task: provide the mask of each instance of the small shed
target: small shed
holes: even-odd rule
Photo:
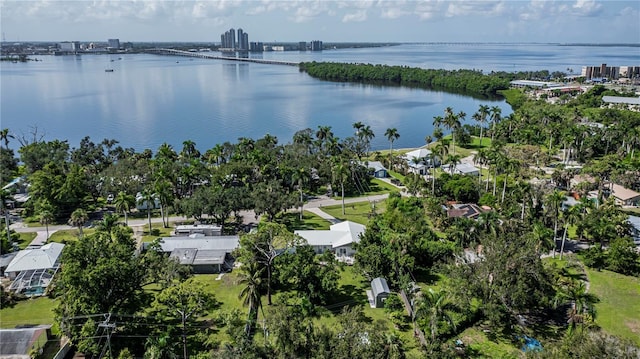
[[[375,304],[375,308],[380,308],[384,307],[384,301],[390,296],[390,291],[387,282],[384,278],[379,277],[372,280],[371,284],[373,300]]]

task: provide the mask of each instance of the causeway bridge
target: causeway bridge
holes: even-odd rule
[[[151,54],[164,55],[190,57],[210,59],[243,62],[249,62],[265,64],[269,64],[293,66],[299,67],[299,62],[295,62],[261,59],[251,58],[233,57],[223,56],[211,54],[210,52],[198,52],[161,48],[155,48],[143,51]]]

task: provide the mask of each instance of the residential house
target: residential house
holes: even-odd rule
[[[384,167],[382,163],[378,161],[371,161],[367,163],[363,163],[363,165],[367,166],[371,173],[373,177],[378,178],[384,178],[388,177],[388,170]]]
[[[432,158],[432,151],[424,148],[420,148],[415,150],[405,153],[403,157],[406,160],[409,172],[416,173],[414,174],[424,175],[428,174],[429,168],[440,165],[437,158]]]
[[[459,163],[453,167],[453,174],[458,174],[470,176],[479,176],[480,174],[480,170],[476,167],[471,164],[467,163]],[[449,169],[450,172],[450,168],[448,166],[443,166],[443,170],[447,171],[445,167]]]
[[[6,358],[17,359],[22,358],[27,359],[32,358],[32,350],[38,351],[39,349],[43,349],[47,343],[51,334],[51,325],[37,325],[39,326],[34,326],[22,328],[0,329],[0,358]]]
[[[327,251],[332,251],[340,259],[352,258],[355,253],[355,250],[352,245],[359,242],[361,234],[365,231],[366,227],[357,223],[349,221],[346,221],[331,225],[329,230],[299,230],[294,232],[301,236],[314,250],[318,255]]]
[[[451,207],[447,210],[447,214],[448,218],[465,217],[469,219],[477,219],[481,213],[492,210],[488,207],[483,206],[481,207],[475,204],[452,204]]]
[[[187,237],[164,237],[158,240],[157,243],[163,253],[168,254],[170,258],[174,258],[182,264],[191,266],[194,273],[217,273],[229,271],[233,268],[234,259],[231,253],[239,247],[239,236],[205,236],[202,234],[193,234]],[[144,249],[148,249],[151,243],[144,243]]]
[[[189,225],[177,225],[173,233],[177,236],[188,236],[192,234],[202,234],[206,236],[222,236],[222,226],[215,225],[201,224],[195,224]]]
[[[640,206],[640,193],[624,187],[613,183],[609,183],[606,187],[610,190],[610,195],[614,197],[616,204],[623,206]]]
[[[391,293],[387,281],[383,278],[379,277],[371,280],[371,290],[367,290],[367,295],[371,308],[384,308],[384,303]]]
[[[5,276],[9,277],[13,281],[9,287],[9,290],[31,296],[43,295],[60,266],[60,257],[65,244],[58,243],[50,243],[37,248],[26,249],[18,252],[13,259],[5,269]]]

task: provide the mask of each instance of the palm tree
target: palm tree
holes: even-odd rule
[[[492,106],[490,110],[490,119],[492,123],[492,131],[491,137],[492,141],[494,140],[495,128],[496,123],[500,121],[501,119],[501,108],[497,106]]]
[[[54,216],[52,210],[53,206],[49,206],[46,208],[43,206],[39,212],[39,217],[40,223],[45,225],[46,229],[46,239],[48,242],[49,236],[49,230],[48,226],[50,222],[54,219]]]
[[[9,142],[9,139],[14,139],[15,137],[9,133],[9,129],[7,128],[0,130],[0,141],[3,141],[5,145],[5,147],[7,151],[9,150],[8,146]]]
[[[293,179],[292,177],[293,182],[297,182],[298,188],[300,195],[300,220],[303,220],[303,207],[304,203],[303,194],[303,188],[304,184],[308,182],[310,175],[308,171],[303,167],[299,167],[293,174]]]
[[[554,241],[553,236],[551,230],[539,221],[534,222],[532,227],[531,234],[536,243],[536,251],[539,252],[543,249],[549,250],[554,247]]]
[[[431,341],[435,342],[439,326],[442,321],[446,322],[455,329],[456,326],[453,320],[453,315],[452,315],[456,308],[449,296],[445,291],[435,291],[432,289],[427,290],[429,291],[424,292],[422,297],[420,298],[415,315],[419,319],[425,319],[430,332]]]
[[[580,220],[581,216],[581,209],[577,206],[572,206],[566,209],[561,213],[564,219],[565,225],[564,231],[562,239],[560,255],[560,260],[562,260],[565,241],[566,239],[568,227],[575,224]]]
[[[456,154],[455,145],[455,131],[461,126],[460,117],[454,113],[452,107],[447,107],[445,110],[445,114],[443,122],[444,126],[448,128],[451,132],[452,138],[453,153]],[[462,111],[460,114],[464,114]]]
[[[394,170],[393,169],[393,142],[399,138],[400,136],[396,128],[388,128],[385,132],[386,137],[390,143],[390,148],[389,159],[390,169]]]
[[[557,232],[558,222],[560,214],[560,210],[562,203],[565,199],[565,193],[559,190],[555,190],[550,194],[546,198],[549,210],[553,211],[554,221],[554,226],[553,235],[554,239],[553,254],[554,259],[555,257],[555,243],[557,236]]]
[[[435,193],[435,159],[438,159],[440,163],[444,163],[446,156],[448,156],[449,151],[449,147],[447,143],[443,141],[439,141],[433,150],[433,154],[435,154],[434,161],[432,181],[432,192]]]
[[[365,152],[367,157],[369,156],[370,148],[370,144],[371,140],[375,137],[375,135],[373,131],[369,125],[366,125],[365,127],[360,130],[359,135],[363,140],[365,144]]]
[[[457,165],[457,164],[461,163],[461,157],[460,155],[452,154],[454,155],[449,155],[446,162],[449,164],[450,168],[450,173],[453,175],[454,172]]]
[[[83,237],[83,228],[84,224],[88,219],[88,215],[86,211],[83,209],[79,208],[73,211],[68,221],[68,224],[72,226],[77,227],[79,231],[79,237]]]
[[[151,214],[152,208],[156,207],[155,206],[155,200],[156,198],[154,194],[150,189],[146,188],[142,192],[140,196],[137,200],[139,206],[146,206],[148,216],[149,234],[151,234],[152,229]]]
[[[349,167],[341,162],[337,162],[332,168],[332,176],[334,182],[339,182],[341,187],[342,207],[342,214],[345,215],[345,201],[344,184],[350,174]]]
[[[117,212],[123,212],[125,220],[125,225],[129,226],[128,225],[128,213],[130,212],[131,208],[135,206],[135,196],[126,194],[124,191],[120,191],[115,197],[114,202],[115,208]]]
[[[197,150],[195,142],[191,140],[185,140],[183,143],[183,148],[180,154],[180,155],[184,160],[188,161],[192,159],[196,159],[200,158],[201,153]]]
[[[261,295],[262,272],[263,268],[256,263],[251,263],[241,267],[242,269],[239,275],[239,282],[242,288],[238,298],[242,300],[243,305],[249,307],[249,311],[247,323],[245,327],[245,334],[250,335],[253,326],[257,320],[258,310],[262,308]]]
[[[169,227],[169,215],[167,211],[168,204],[173,202],[173,194],[171,185],[169,181],[165,179],[159,179],[155,181],[154,186],[155,194],[160,203],[161,216],[164,229]],[[166,223],[165,220],[165,214],[166,216]]]
[[[105,232],[106,233],[111,234],[113,228],[119,225],[118,220],[118,215],[108,213],[103,216],[102,220],[98,221],[96,225],[96,229],[99,231]]]
[[[474,116],[474,120],[478,121],[480,124],[480,147],[482,147],[483,132],[484,124],[487,120],[487,118],[489,114],[489,106],[485,105],[480,105],[478,111]],[[475,116],[478,115],[477,117]]]
[[[589,293],[586,284],[582,281],[573,280],[566,285],[561,286],[557,292],[554,302],[556,306],[562,303],[570,303],[570,308],[568,311],[568,321],[569,325],[568,329],[571,334],[578,323],[584,325],[585,319],[585,315],[590,315],[592,320],[595,319],[596,312],[594,304],[599,301],[598,297],[593,294]]]

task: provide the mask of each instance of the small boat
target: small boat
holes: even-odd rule
[[[105,69],[105,72],[114,72],[114,69]]]

